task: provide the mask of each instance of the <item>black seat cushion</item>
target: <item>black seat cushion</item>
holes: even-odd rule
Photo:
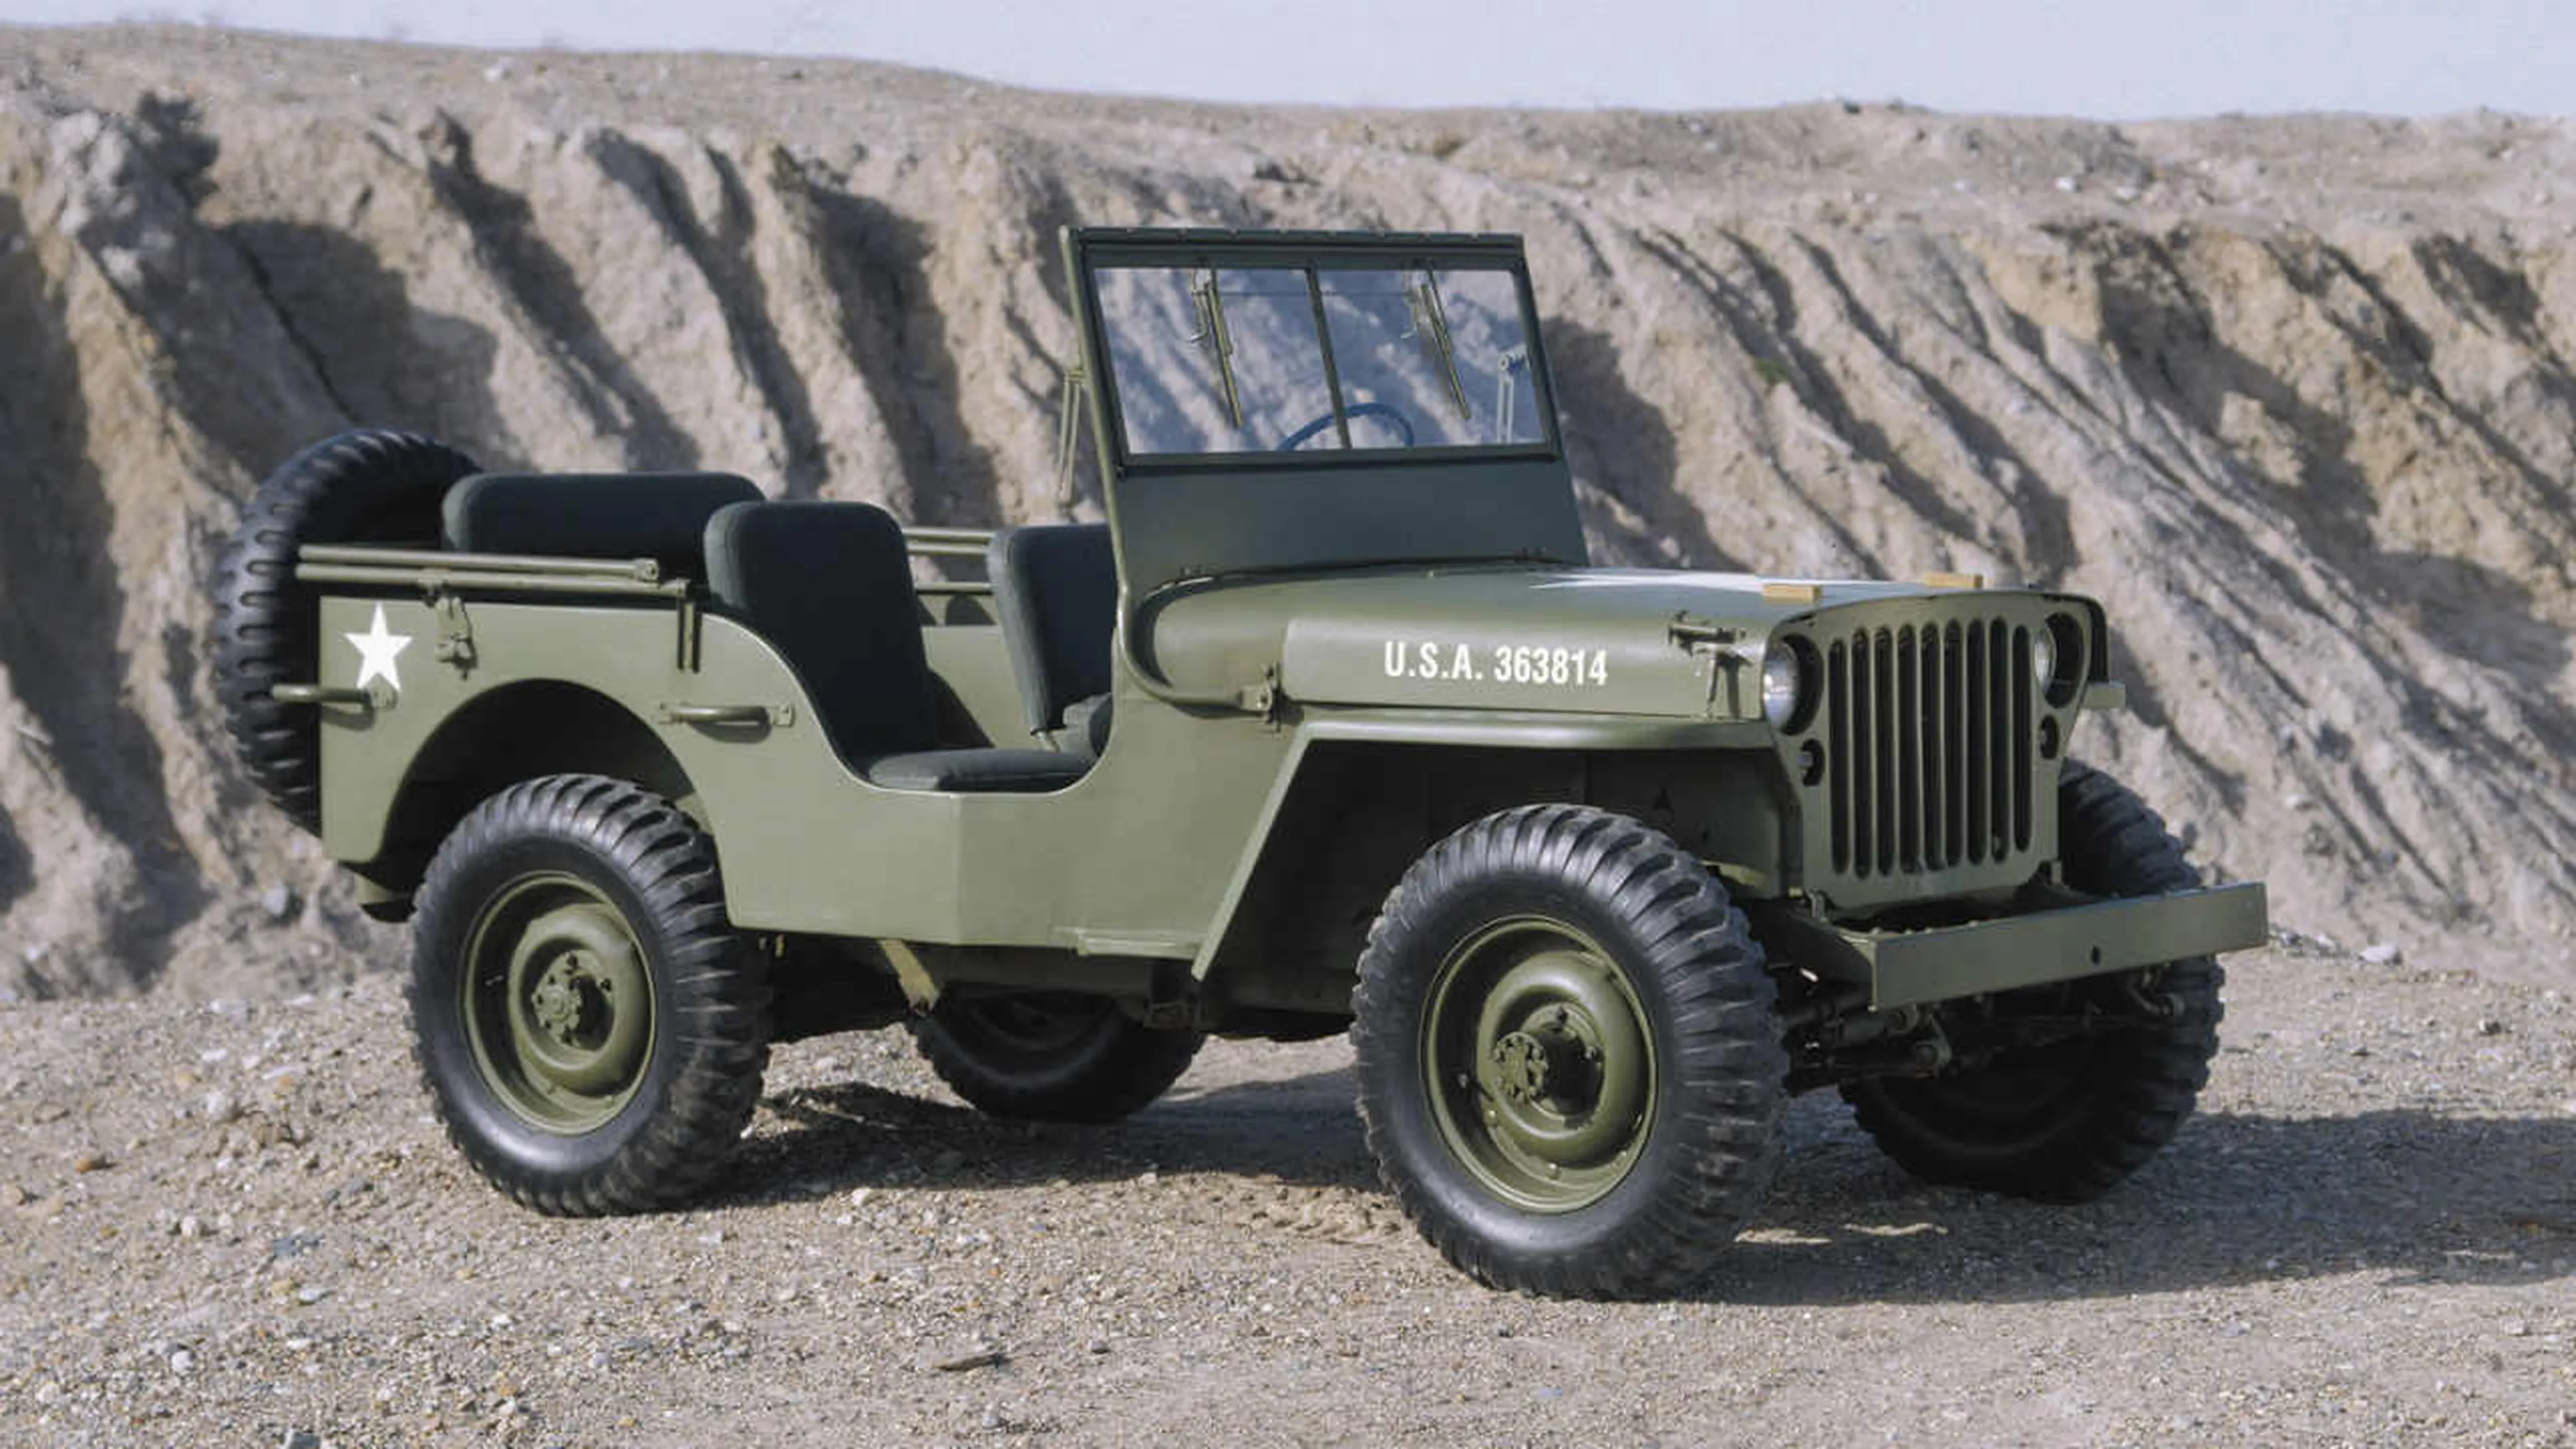
[[[1104,752],[1112,725],[1114,697],[1106,692],[1074,701],[1065,708],[1063,734],[1059,737],[1064,748],[1095,759]]]
[[[734,504],[717,511],[704,526],[707,579],[713,607],[746,623],[776,647],[799,677],[837,753],[856,770],[877,757],[933,750],[938,745],[936,705],[919,625],[906,545],[900,525],[880,508],[857,502],[773,501]]]
[[[673,575],[696,577],[702,572],[702,544],[707,520],[722,507],[762,499],[761,491],[750,480],[724,472],[650,472],[618,474],[476,474],[460,480],[447,491],[442,506],[442,534],[447,547],[466,552],[599,558],[653,558]]]
[[[1025,526],[997,531],[986,553],[996,611],[1009,650],[1031,732],[1039,735],[1066,726],[1065,709],[1076,701],[1107,693],[1112,687],[1111,650],[1117,605],[1117,578],[1109,528],[1102,524]]]
[[[1084,776],[1091,762],[1081,756],[1051,751],[1015,749],[951,749],[889,755],[872,760],[859,772],[871,784],[898,790],[1035,793],[1065,788]]]

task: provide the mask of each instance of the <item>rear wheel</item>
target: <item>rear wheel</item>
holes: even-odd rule
[[[995,1115],[1045,1121],[1106,1122],[1132,1114],[1162,1096],[1186,1070],[1205,1040],[1200,1032],[1150,1029],[1131,1019],[1112,998],[1071,992],[1034,992],[999,995],[949,997],[929,1016],[910,1023],[917,1046],[938,1076],[971,1105]]]
[[[2134,1019],[2142,1006],[2157,1013],[2149,1023],[2002,1052],[1929,1078],[1874,1078],[1843,1087],[1860,1124],[1897,1163],[1926,1180],[2053,1202],[2084,1202],[2110,1190],[2161,1150],[2192,1112],[2217,1048],[2223,971],[2204,955],[2119,976],[2086,979],[1997,997],[1990,1009],[2006,1023],[2014,1014],[2063,1017],[2106,999]],[[2182,847],[2138,796],[2107,774],[2070,760],[2060,780],[2061,846],[2068,883],[2091,894],[2115,897],[2149,896],[2199,886]]]
[[[648,1210],[682,1201],[710,1180],[731,1154],[757,1099],[768,1041],[766,958],[727,925],[711,841],[672,805],[631,785],[593,775],[545,776],[501,792],[469,814],[440,848],[419,891],[410,1000],[419,1066],[446,1131],[474,1169],[518,1201],[547,1214],[590,1215]]]
[[[1624,816],[1554,804],[1489,815],[1440,842],[1406,873],[1371,931],[1355,1001],[1360,1113],[1383,1175],[1417,1228],[1455,1265],[1493,1286],[1576,1296],[1633,1296],[1678,1288],[1705,1269],[1759,1207],[1777,1167],[1786,1060],[1763,953],[1709,871],[1661,834]]]

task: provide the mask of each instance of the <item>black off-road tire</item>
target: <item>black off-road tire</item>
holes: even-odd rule
[[[2126,974],[2148,999],[2168,999],[2174,1010],[2161,1022],[2001,1054],[1988,1062],[1928,1078],[1876,1078],[1844,1086],[1860,1124],[1898,1165],[1928,1181],[2056,1203],[2086,1202],[2108,1192],[2156,1155],[2192,1113],[2217,1049],[2224,974],[2214,958],[2201,955]],[[2069,760],[2059,786],[2061,849],[2067,884],[2100,897],[2139,897],[2195,888],[2201,883],[2181,844],[2134,792],[2097,768]],[[2122,986],[2118,978],[2101,978],[2005,996],[1997,1006],[2060,1012],[2074,995]]]
[[[313,707],[278,704],[268,694],[275,683],[315,680],[321,664],[314,593],[293,578],[298,549],[307,544],[368,542],[434,544],[439,534],[439,508],[449,484],[481,470],[473,458],[428,438],[397,432],[365,430],[345,433],[308,447],[278,467],[256,490],[217,566],[214,584],[214,671],[217,695],[240,762],[278,808],[309,832],[320,832],[319,720]]]
[[[1385,1181],[1418,1229],[1451,1263],[1488,1285],[1557,1296],[1634,1298],[1678,1289],[1704,1272],[1760,1207],[1778,1167],[1787,1057],[1764,953],[1712,874],[1664,835],[1629,818],[1574,805],[1538,805],[1488,815],[1439,842],[1410,868],[1382,908],[1360,962],[1354,1028],[1360,1116]],[[1528,1151],[1526,1130],[1560,1123],[1591,1145]],[[1642,1050],[1644,1073],[1614,1086]]]
[[[591,775],[556,775],[517,784],[478,805],[440,846],[419,892],[409,997],[418,1067],[448,1135],[476,1171],[517,1201],[547,1215],[586,1216],[647,1211],[688,1200],[728,1161],[757,1101],[769,1043],[767,958],[727,923],[713,842],[673,805],[628,783]],[[600,1080],[568,1086],[577,1071]]]
[[[1110,998],[1066,992],[947,998],[931,1015],[908,1022],[918,1050],[942,1081],[971,1105],[994,1115],[1033,1121],[1099,1123],[1122,1119],[1160,1098],[1187,1069],[1206,1039],[1199,1031],[1151,1029],[1130,1018]]]

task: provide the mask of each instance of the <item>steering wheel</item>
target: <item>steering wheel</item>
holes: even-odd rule
[[[1411,447],[1415,445],[1415,431],[1408,418],[1392,405],[1376,402],[1362,402],[1346,406],[1343,416],[1350,419],[1373,416],[1385,418],[1400,436],[1401,441],[1398,446]],[[1274,451],[1292,451],[1333,424],[1334,414],[1327,412],[1291,432],[1275,447]]]

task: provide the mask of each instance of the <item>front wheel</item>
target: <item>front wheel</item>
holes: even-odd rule
[[[1702,1272],[1757,1209],[1776,1170],[1787,1060],[1764,955],[1715,878],[1665,836],[1635,821],[1591,808],[1546,804],[1489,815],[1439,842],[1411,868],[1388,900],[1361,959],[1353,1029],[1362,1120],[1383,1175],[1414,1224],[1453,1264],[1492,1286],[1569,1296],[1624,1297],[1673,1290]]]
[[[449,1136],[476,1171],[518,1201],[545,1214],[585,1216],[650,1210],[688,1199],[728,1160],[758,1098],[769,1034],[766,959],[727,924],[712,842],[673,805],[634,786],[602,777],[561,774],[510,787],[470,812],[436,853],[418,895],[410,1001],[419,1068]]]
[[[2016,1016],[2066,1016],[2103,995],[2153,1007],[2158,1015],[2104,1033],[2000,1051],[1929,1078],[1872,1078],[1843,1087],[1858,1122],[1895,1162],[1929,1181],[2057,1203],[2089,1201],[2110,1190],[2159,1152],[2193,1111],[2218,1044],[2223,972],[2214,959],[2202,955],[2112,977],[2081,980],[1997,996],[1984,1008],[2006,1026]],[[2200,882],[2181,845],[2137,795],[2110,775],[2069,760],[2059,783],[2061,851],[2068,884],[2101,897],[2139,897],[2195,888]]]

